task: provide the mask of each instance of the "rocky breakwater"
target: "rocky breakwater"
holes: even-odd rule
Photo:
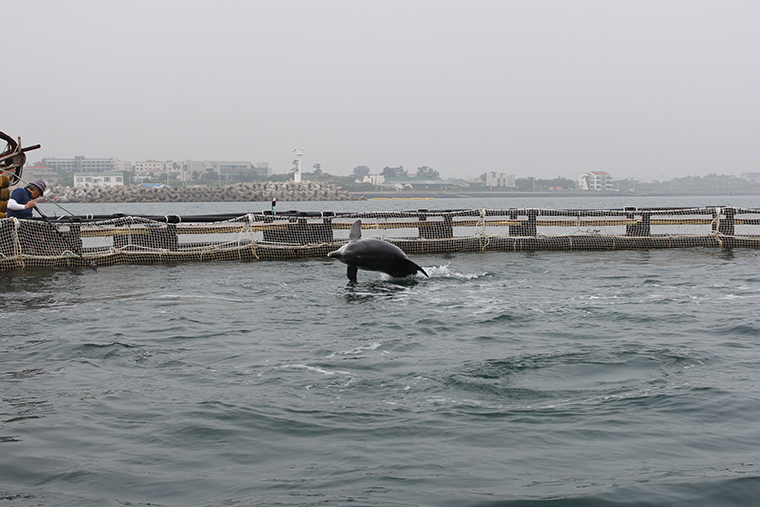
[[[267,202],[276,199],[282,201],[336,201],[363,200],[332,184],[313,182],[247,182],[215,187],[207,186],[170,187],[164,186],[147,188],[141,185],[136,185],[113,187],[68,187],[54,186],[46,192],[46,196],[59,202],[82,203],[120,203],[143,202]]]

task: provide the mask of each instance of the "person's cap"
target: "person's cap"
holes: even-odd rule
[[[44,194],[45,188],[46,190],[46,185],[44,181],[40,180],[36,180],[32,182],[32,186],[33,185],[39,189],[41,194]]]

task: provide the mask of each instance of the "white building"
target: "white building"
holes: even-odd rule
[[[609,191],[613,190],[613,178],[609,173],[602,171],[591,171],[589,172],[583,173],[578,176],[578,186],[579,190],[604,191]]]
[[[78,172],[74,174],[74,186],[93,187],[103,187],[124,186],[123,173],[119,172]]]
[[[155,172],[156,171],[165,172],[166,162],[155,160],[148,160],[144,161],[138,161],[134,163],[135,172],[139,174],[139,173],[147,171]],[[169,164],[171,167],[171,163],[169,160]]]
[[[370,183],[374,185],[382,185],[385,181],[384,175],[380,174],[370,174],[364,176],[362,182],[365,183]]]
[[[486,185],[492,187],[515,187],[516,185],[515,181],[516,179],[515,175],[509,175],[504,173],[488,172],[486,175]]]

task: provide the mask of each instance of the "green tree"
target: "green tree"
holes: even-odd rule
[[[427,166],[422,166],[417,168],[416,178],[425,179],[435,179],[433,180],[441,179],[439,172]]]
[[[403,166],[394,167],[390,167],[386,166],[383,170],[381,174],[387,178],[397,178],[404,177],[408,176],[407,172],[404,170]]]
[[[515,183],[516,189],[520,191],[530,191],[534,190],[535,186],[535,177],[529,177],[527,178],[516,178]]]
[[[515,186],[517,191],[546,191],[550,189],[555,189],[562,188],[562,190],[573,190],[575,187],[575,181],[564,177],[559,176],[552,179],[536,179],[535,177],[519,178],[515,179]]]
[[[218,184],[220,181],[220,174],[213,170],[211,171],[207,171],[201,175],[201,179],[207,184]]]
[[[365,175],[366,176],[370,174],[370,169],[368,166],[362,165],[363,166],[358,166],[353,169],[353,172],[355,179],[363,179]]]
[[[73,172],[59,171],[56,179],[58,184],[63,186],[74,187],[74,177]],[[127,181],[125,178],[125,182]]]
[[[548,187],[553,187],[556,189],[560,187],[564,190],[571,190],[575,188],[575,181],[561,176],[557,176],[556,178],[549,180],[539,180],[543,186]]]

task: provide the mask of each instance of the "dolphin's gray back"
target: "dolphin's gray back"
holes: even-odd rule
[[[393,277],[404,277],[420,272],[428,276],[423,269],[408,258],[404,252],[397,246],[382,240],[369,238],[365,238],[348,244],[342,252],[342,261],[350,266],[365,270],[383,272]]]
[[[356,281],[357,269],[383,272],[393,277],[400,278],[422,272],[425,276],[429,275],[419,266],[410,260],[398,246],[382,240],[371,238],[361,239],[361,220],[356,220],[349,231],[349,243],[344,245],[339,249],[327,255],[348,265],[347,275],[350,280]]]

